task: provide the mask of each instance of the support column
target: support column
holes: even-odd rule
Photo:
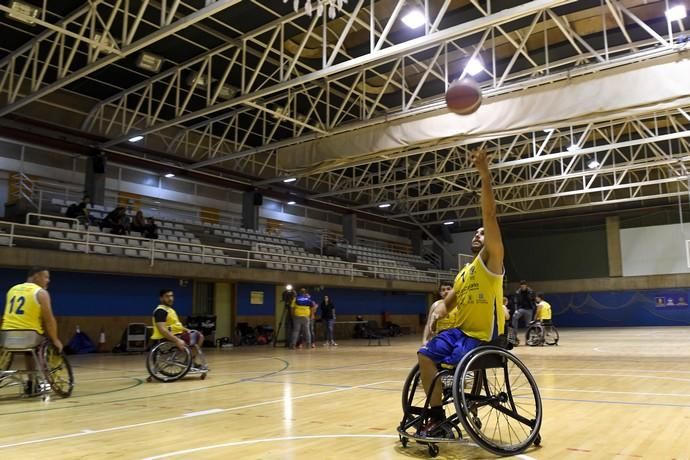
[[[620,236],[620,221],[618,216],[606,217],[606,225],[607,247],[609,272],[609,276],[614,277],[618,277],[622,276],[622,260]]]
[[[247,229],[258,230],[259,226],[259,209],[263,201],[263,197],[259,192],[253,191],[243,193],[242,216],[243,227]]]
[[[105,154],[102,152],[88,157],[86,165],[84,193],[90,197],[91,203],[95,204],[104,205],[105,200],[106,178],[106,170],[107,162]]]
[[[216,316],[216,338],[225,337],[230,337],[232,340],[232,297],[231,295],[232,291],[230,283],[214,283],[214,313]]]
[[[343,216],[343,223],[342,225],[344,238],[351,244],[356,244],[357,238],[357,220],[355,214],[348,214]]]
[[[422,234],[421,230],[413,230],[410,235],[410,238],[413,251],[413,254],[421,256],[423,255],[423,241]]]

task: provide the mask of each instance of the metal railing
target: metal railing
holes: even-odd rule
[[[73,221],[69,228],[37,225],[0,221],[0,236],[7,238],[6,243],[0,238],[0,246],[16,246],[18,242],[36,242],[64,244],[71,244],[73,249],[60,249],[66,251],[90,254],[121,256],[143,259],[143,252],[151,267],[161,261],[172,262],[199,263],[207,265],[231,265],[249,268],[272,268],[268,264],[276,264],[277,269],[287,266],[292,267],[286,271],[306,271],[290,269],[295,266],[308,268],[307,272],[349,276],[352,281],[357,277],[394,278],[428,283],[437,282],[441,279],[439,274],[410,268],[396,267],[374,264],[353,263],[347,261],[322,259],[319,255],[305,253],[304,255],[286,254],[283,246],[260,243],[261,246],[279,248],[283,251],[282,254],[260,250],[207,245],[181,241],[168,241],[160,239],[150,239],[127,235],[118,235],[82,230],[83,225],[75,223],[76,219],[70,219],[36,213],[27,216],[27,223],[32,217],[41,220]],[[62,232],[61,237],[51,236],[51,232]],[[128,255],[125,250],[136,250],[136,255]],[[168,258],[168,254],[173,254],[176,258]],[[273,261],[274,256],[284,257]],[[105,248],[104,252],[95,248]]]

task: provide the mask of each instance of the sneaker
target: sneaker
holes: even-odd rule
[[[338,345],[337,343],[333,342],[331,342],[331,346],[337,347]]]
[[[312,343],[311,346],[312,349],[315,349],[316,348],[316,344],[314,343]]]

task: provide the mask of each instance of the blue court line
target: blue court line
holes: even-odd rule
[[[635,402],[604,400],[584,400],[565,398],[542,397],[542,400],[551,401],[559,401],[583,403],[604,404],[622,405],[643,406],[677,407],[689,408],[690,404],[656,403]],[[261,379],[253,382],[262,383],[286,384],[339,388],[352,388],[357,385],[346,385],[328,384],[316,383],[294,382],[277,381]],[[358,388],[360,389],[370,391],[378,391],[401,392],[402,389],[367,387]]]

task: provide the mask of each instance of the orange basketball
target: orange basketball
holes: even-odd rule
[[[449,110],[459,115],[468,115],[473,113],[481,106],[482,100],[482,93],[481,89],[473,79],[465,78],[466,79],[454,81],[449,87],[445,95],[446,103]]]

